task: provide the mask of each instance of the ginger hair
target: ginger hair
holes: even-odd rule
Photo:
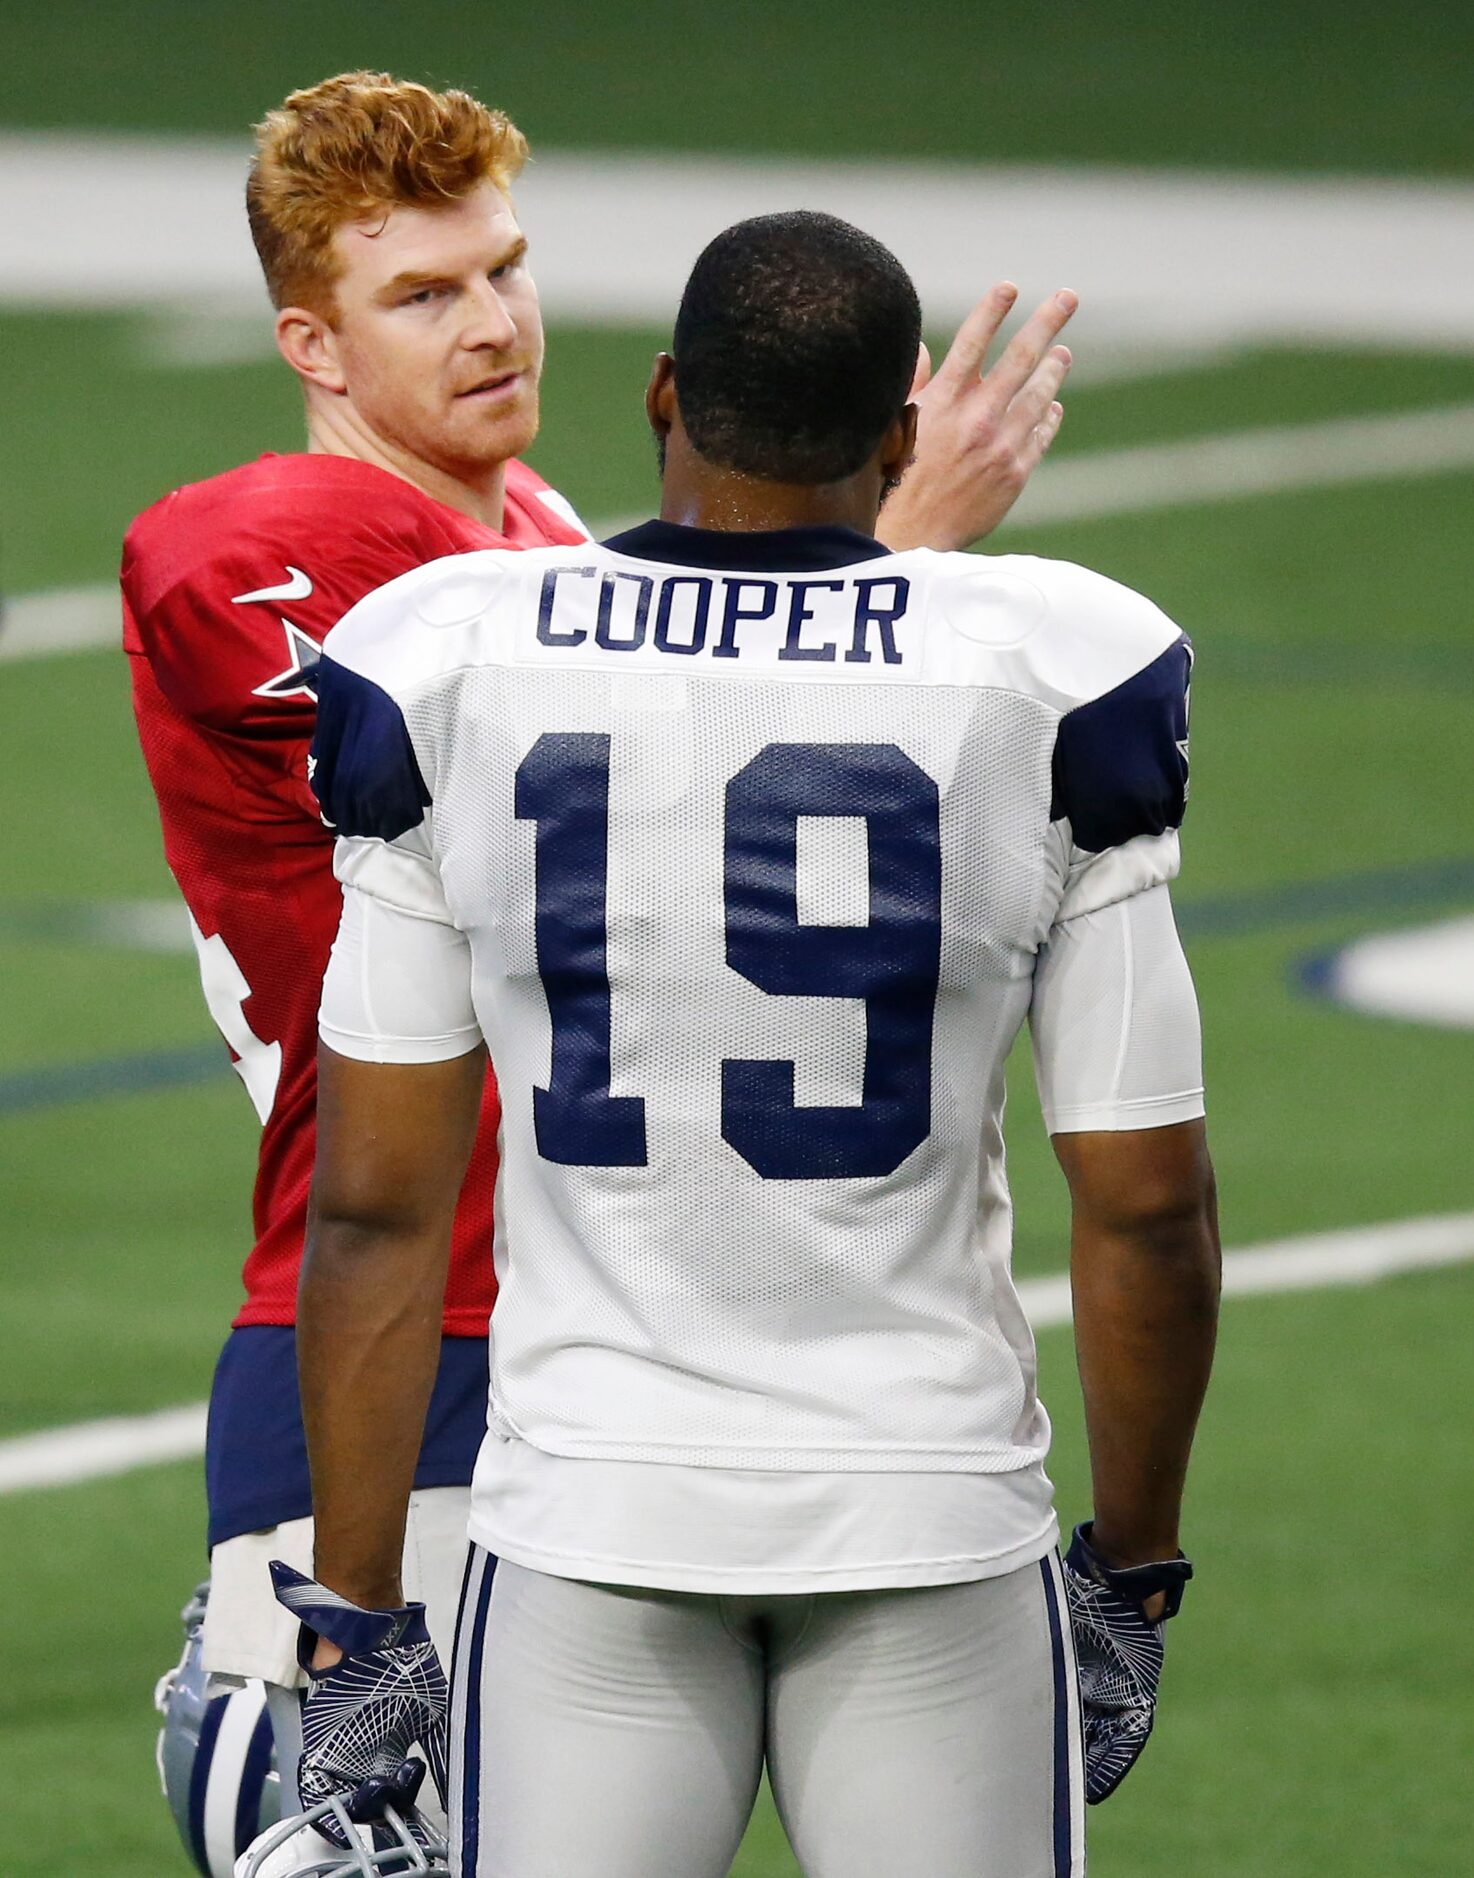
[[[329,318],[334,313],[333,292],[340,266],[331,243],[338,228],[405,206],[432,208],[458,202],[487,180],[505,192],[527,159],[527,140],[509,119],[462,90],[438,91],[382,73],[359,71],[336,76],[290,96],[255,128],[255,153],[245,189],[249,226],[273,306],[300,305]]]

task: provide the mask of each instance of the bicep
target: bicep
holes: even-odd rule
[[[344,885],[342,914],[323,985],[318,1025],[321,1038],[337,1055],[373,1063],[428,1063],[452,1059],[476,1048],[482,1040],[473,1002],[471,951],[466,937],[449,920],[432,866],[378,844],[346,866],[341,855],[350,845],[368,850],[370,844],[339,843],[338,873]],[[386,885],[398,898],[386,898]]]
[[[365,1228],[417,1231],[450,1224],[474,1142],[486,1072],[486,1057],[482,1048],[440,1062],[372,1062],[342,1056],[325,1044],[319,1047],[317,1156],[314,1173],[313,1204],[315,1216]]]
[[[1055,925],[1036,963],[1030,1017],[1036,1072],[1047,1127],[1052,1135],[1156,1129],[1196,1119],[1204,1113],[1201,1029],[1195,990],[1175,925],[1167,886],[1160,885]]]
[[[1068,1184],[1077,1229],[1083,1225],[1110,1235],[1159,1237],[1212,1214],[1214,1187],[1204,1122],[1201,1118],[1165,1126],[1054,1135],[1053,1147]]]
[[[474,1141],[487,1063],[471,997],[471,959],[465,936],[446,921],[406,911],[357,885],[347,885],[340,927],[324,982],[319,1024],[318,1148],[313,1200],[319,1214],[374,1223],[426,1224],[452,1214]]]

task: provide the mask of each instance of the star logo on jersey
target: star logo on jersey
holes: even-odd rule
[[[287,643],[287,664],[285,670],[253,689],[252,695],[272,699],[284,699],[300,695],[315,697],[315,690],[310,681],[310,672],[321,657],[322,646],[292,621],[280,616]],[[313,581],[305,571],[284,563],[288,579],[284,582],[255,589],[232,598],[232,605],[302,600],[314,592]]]
[[[288,663],[282,672],[253,689],[253,696],[271,699],[284,699],[300,695],[316,698],[313,672],[322,654],[321,644],[292,622],[282,617],[280,623],[285,633]]]

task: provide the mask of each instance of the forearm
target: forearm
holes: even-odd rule
[[[298,1302],[298,1361],[314,1503],[316,1577],[352,1602],[374,1609],[401,1604],[400,1570],[406,1512],[439,1360],[445,1276],[449,1252],[449,1222],[430,1229],[384,1222],[369,1224],[313,1215]]]
[[[1200,1203],[1148,1220],[1125,1222],[1077,1216],[1071,1249],[1077,1352],[1084,1397],[1094,1490],[1095,1542],[1112,1563],[1124,1565],[1175,1555],[1184,1486],[1191,1446],[1212,1363],[1216,1331],[1220,1263],[1214,1195],[1210,1176]]]

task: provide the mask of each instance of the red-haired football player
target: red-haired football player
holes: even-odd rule
[[[464,550],[571,544],[585,535],[570,506],[519,459],[536,435],[543,338],[537,295],[509,190],[528,149],[516,126],[472,97],[360,71],[293,94],[260,125],[246,194],[250,226],[276,312],[276,344],[305,392],[307,450],[258,460],[167,496],[133,522],[122,559],[124,626],[140,740],[159,804],[167,858],[189,908],[206,999],[263,1124],[245,1298],[215,1372],[206,1463],[212,1581],[196,1670],[266,1683],[283,1775],[290,1780],[299,1674],[293,1625],[271,1596],[268,1556],[311,1568],[310,1490],[296,1381],[294,1319],[315,1136],[317,1004],[341,908],[331,840],[308,785],[315,702],[306,674],[328,629],[365,594],[423,562]],[[957,547],[987,532],[1007,510],[1056,432],[1068,353],[1052,343],[1075,306],[1068,293],[1044,303],[986,375],[983,356],[1016,295],[1004,284],[978,304],[933,380],[922,357],[918,457],[888,506],[879,533],[891,546]],[[462,1566],[469,1479],[484,1425],[498,1098],[487,1080],[478,1141],[457,1214],[437,1381],[429,1409],[406,1538],[405,1595],[422,1599],[446,1660]],[[219,1770],[222,1798],[207,1806],[211,1771],[194,1763],[174,1809],[200,1870],[226,1873],[262,1817],[256,1799],[270,1744],[265,1713],[205,1709],[200,1734],[217,1753],[230,1743],[240,1767]]]

